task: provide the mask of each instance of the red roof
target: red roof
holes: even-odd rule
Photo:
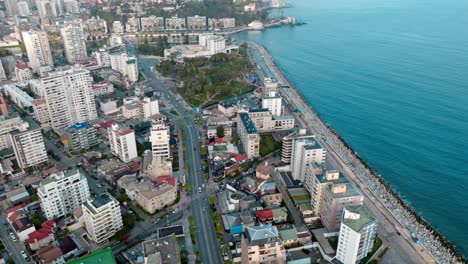
[[[7,215],[13,212],[15,212],[20,209],[24,207],[24,204],[21,204],[10,208],[6,210],[6,215],[9,216]]]
[[[27,69],[28,69],[28,66],[25,64],[17,64],[15,67],[22,70]]]
[[[126,129],[124,130],[119,132],[119,135],[122,136],[129,134],[133,132],[134,131],[130,129]]]
[[[41,228],[29,234],[28,239],[28,243],[30,243],[30,244],[35,242],[46,238],[53,234],[53,228],[54,228],[56,224],[54,220],[49,220],[43,223]]]
[[[214,142],[215,140],[215,143],[223,143],[223,139],[221,138],[217,138],[219,137],[215,138]]]
[[[101,128],[106,129],[112,126],[112,124],[118,123],[114,120],[108,120],[108,121],[101,123],[100,126]]]
[[[246,156],[245,156],[241,154],[236,154],[238,155],[234,156],[234,159],[238,162],[239,162],[243,161],[247,159]]]
[[[260,220],[274,219],[273,218],[273,211],[268,209],[267,210],[263,210],[257,211],[255,212],[255,216]]]
[[[175,178],[172,177],[168,175],[166,176],[161,176],[157,177],[157,185],[159,185],[165,182],[169,184],[170,185],[175,186],[176,184]]]

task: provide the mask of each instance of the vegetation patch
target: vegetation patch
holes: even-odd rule
[[[280,143],[275,141],[271,135],[261,135],[260,142],[260,149],[259,151],[261,156],[265,156],[281,148],[281,144]]]

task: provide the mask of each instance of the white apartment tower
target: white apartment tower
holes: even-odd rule
[[[111,151],[115,156],[119,157],[119,159],[126,163],[130,161],[138,156],[136,144],[134,131],[129,128],[125,127],[121,127],[120,128],[118,124],[114,124],[108,128],[108,137],[110,145]]]
[[[299,181],[304,183],[306,166],[312,163],[322,164],[325,162],[326,154],[326,150],[319,145],[314,138],[298,138],[293,140],[292,146],[291,157],[291,172],[294,179]]]
[[[141,117],[144,118],[149,118],[154,115],[157,114],[159,114],[159,103],[158,99],[154,98],[146,97],[139,102],[141,111]]]
[[[79,4],[77,0],[64,0],[64,6],[65,12],[74,14],[78,14],[80,11]]]
[[[169,128],[166,124],[162,123],[164,124],[153,124],[151,129],[150,140],[152,148],[152,153],[154,158],[155,157],[167,158],[171,157],[170,144],[170,132]]]
[[[46,162],[48,158],[42,134],[40,128],[35,128],[24,131],[14,131],[10,133],[12,145],[19,167],[23,169],[31,167]]]
[[[253,122],[247,113],[239,113],[237,123],[239,136],[245,153],[248,158],[252,158],[260,156],[259,152],[260,148],[260,136],[257,131]]]
[[[63,40],[66,58],[69,63],[83,62],[88,60],[87,52],[86,47],[85,36],[81,25],[73,24],[68,24],[61,28],[61,36]]]
[[[336,257],[342,264],[352,264],[359,263],[372,249],[374,242],[377,226],[378,225],[377,221],[367,209],[362,205],[355,206],[347,206],[343,209]]]
[[[98,243],[100,243],[115,235],[116,232],[123,228],[123,224],[119,202],[108,193],[104,193],[92,199],[88,199],[82,206],[83,215],[85,223],[85,227],[90,239]]]
[[[281,116],[282,110],[282,100],[281,96],[278,95],[276,91],[270,91],[266,93],[265,94],[262,99],[262,108],[266,108],[267,109],[271,112],[273,116]]]
[[[68,171],[55,173],[41,181],[38,190],[38,195],[41,203],[41,207],[47,219],[52,219],[68,215],[78,208],[90,197],[90,193],[86,176],[82,174],[79,170],[75,169]]]
[[[44,93],[44,97],[47,103],[51,124],[52,128],[56,131],[60,129],[64,129],[72,124],[91,121],[97,119],[97,114],[92,87],[92,77],[87,69],[76,67],[69,67],[51,73],[47,76],[42,78],[42,89]]]
[[[33,72],[39,72],[39,68],[42,66],[53,66],[53,61],[51,52],[48,40],[47,33],[44,31],[26,31],[22,32],[23,40],[29,60],[29,65],[33,70]]]
[[[124,53],[120,54],[121,53],[117,54],[111,54],[110,57],[111,68],[114,70],[118,71],[124,75],[130,82],[135,82],[138,80],[138,76],[139,74],[137,61],[136,57],[132,56],[127,55],[129,54]]]

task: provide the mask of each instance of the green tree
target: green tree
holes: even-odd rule
[[[214,205],[216,200],[216,197],[213,195],[212,195],[208,197],[208,201],[210,205]]]
[[[190,191],[191,190],[191,186],[190,183],[185,183],[184,188],[186,191]]]
[[[218,138],[224,138],[225,134],[224,126],[221,125],[217,127],[216,130],[216,134]]]

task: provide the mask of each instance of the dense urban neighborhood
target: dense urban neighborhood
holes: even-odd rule
[[[297,23],[293,17],[267,17],[269,9],[287,7],[279,0],[264,1],[84,0],[4,0],[1,15],[0,51],[0,263],[76,263],[95,264],[130,263],[134,264],[185,263],[455,263],[461,260],[445,242],[434,234],[379,181],[372,177],[369,169],[316,115],[278,70],[264,48],[254,42],[239,42],[229,36],[236,32]]]

